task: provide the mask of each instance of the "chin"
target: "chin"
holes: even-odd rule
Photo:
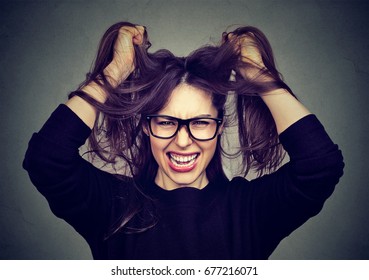
[[[200,184],[203,182],[207,182],[206,177],[207,176],[202,177],[201,175],[199,176],[195,176],[188,174],[173,174],[170,179],[178,186],[181,187],[185,187],[187,186],[199,188],[205,187]]]

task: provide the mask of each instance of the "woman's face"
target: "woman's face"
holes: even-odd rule
[[[176,135],[169,139],[161,139],[153,136],[148,128],[144,130],[150,137],[150,143],[152,152],[155,159],[159,166],[155,180],[156,184],[165,189],[169,190],[185,186],[189,186],[201,189],[208,184],[208,179],[206,175],[206,169],[214,154],[217,144],[217,137],[211,140],[205,141],[199,141],[190,137],[186,126],[182,126]],[[198,117],[206,117],[217,118],[218,113],[216,108],[212,105],[211,95],[202,90],[186,84],[181,84],[174,89],[167,105],[157,115],[165,115],[181,119],[188,119]]]

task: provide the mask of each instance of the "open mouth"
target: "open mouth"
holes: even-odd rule
[[[174,167],[182,169],[189,168],[193,166],[197,159],[199,155],[199,153],[195,153],[190,155],[183,155],[172,153],[168,153],[168,156],[170,160]]]

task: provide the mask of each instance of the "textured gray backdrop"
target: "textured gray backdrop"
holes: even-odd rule
[[[211,41],[217,41],[222,31],[232,24],[253,25],[264,31],[270,40],[275,52],[277,63],[287,82],[307,107],[319,117],[332,137],[344,152],[346,166],[345,173],[332,197],[327,202],[321,214],[313,218],[283,241],[272,256],[273,259],[369,259],[368,178],[368,136],[369,40],[368,23],[369,5],[367,1],[331,1],[327,0],[303,1],[264,1],[258,0],[196,1],[1,1],[0,6],[0,126],[1,159],[0,180],[0,259],[91,259],[91,254],[84,240],[76,234],[72,228],[52,215],[45,200],[33,187],[21,165],[28,141],[34,131],[38,130],[55,107],[66,100],[66,95],[82,81],[94,58],[99,40],[104,31],[113,23],[124,20],[146,25],[153,45],[153,49],[168,48],[178,55],[186,55],[192,50]]]

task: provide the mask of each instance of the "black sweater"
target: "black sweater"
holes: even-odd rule
[[[153,183],[147,186],[147,194],[154,200],[157,222],[155,226],[141,233],[128,234],[120,231],[104,241],[108,227],[126,210],[124,202],[133,187],[131,180],[121,180],[116,176],[100,170],[79,156],[78,148],[84,144],[91,131],[66,105],[60,105],[40,131],[32,136],[23,165],[37,189],[45,196],[54,214],[70,223],[87,241],[95,259],[267,259],[282,239],[321,210],[325,201],[332,193],[343,171],[343,159],[338,147],[330,140],[323,127],[314,115],[307,116],[292,125],[280,135],[280,139],[291,160],[275,172],[250,181],[240,177],[236,177],[230,181],[224,179],[209,183],[203,190],[188,187],[169,191],[162,189]]]

